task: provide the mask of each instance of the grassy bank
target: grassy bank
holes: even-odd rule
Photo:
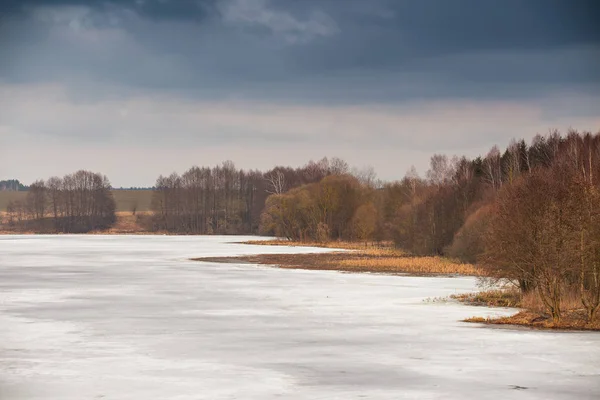
[[[600,331],[600,320],[597,316],[594,321],[589,322],[577,296],[572,294],[566,295],[562,303],[563,315],[560,322],[555,323],[549,315],[545,313],[544,308],[536,293],[532,292],[525,295],[514,289],[506,289],[502,290],[493,290],[470,294],[456,295],[450,297],[467,304],[478,306],[518,308],[522,309],[510,317],[486,318],[476,316],[465,319],[465,322],[482,323],[492,325],[510,325],[541,329],[576,330],[587,330]]]
[[[273,265],[283,268],[296,268],[314,270],[333,270],[351,272],[370,272],[396,274],[427,275],[456,275],[485,276],[484,271],[475,265],[462,263],[442,257],[415,257],[395,248],[389,243],[373,243],[369,244],[353,242],[303,243],[281,240],[271,240],[269,241],[250,241],[244,243],[256,245],[293,246],[307,246],[351,250],[347,252],[337,252],[318,254],[283,254],[261,255],[226,258],[210,258],[196,259],[202,261],[243,262],[266,265]],[[483,318],[475,316],[464,321],[494,325],[511,325],[542,329],[579,330],[600,330],[600,322],[597,317],[591,324],[587,320],[576,293],[568,293],[564,296],[562,305],[563,317],[560,323],[553,323],[552,318],[545,314],[543,305],[534,291],[525,295],[513,288],[505,288],[452,296],[456,300],[471,305],[493,307],[506,307],[519,309],[513,316],[497,318]]]
[[[342,249],[351,251],[325,253],[295,254],[270,254],[223,258],[207,258],[195,259],[199,261],[217,261],[246,262],[265,265],[275,265],[281,268],[288,268],[316,270],[333,270],[349,272],[364,272],[398,274],[403,273],[415,275],[463,275],[480,276],[484,273],[474,265],[462,263],[441,257],[415,257],[395,248],[388,244],[369,244],[353,242],[303,243],[276,240],[278,241],[258,241],[244,242],[248,244],[264,245],[306,246]]]
[[[587,322],[584,311],[570,311],[564,312],[561,321],[557,323],[552,322],[552,318],[542,313],[528,310],[523,310],[512,316],[507,317],[493,318],[472,317],[464,320],[465,322],[482,323],[492,325],[507,325],[527,327],[536,329],[555,330],[575,330],[580,331],[584,330],[595,331],[600,331],[600,321],[597,319],[591,323]]]

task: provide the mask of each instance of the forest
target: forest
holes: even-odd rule
[[[356,240],[392,240],[396,246],[416,255],[440,254],[480,264],[491,277],[508,279],[515,283],[522,293],[535,292],[554,321],[560,321],[563,298],[569,296],[579,298],[587,313],[587,321],[593,321],[600,308],[600,134],[571,132],[564,136],[554,132],[546,136],[536,136],[530,145],[522,141],[513,141],[503,153],[495,146],[485,156],[473,159],[433,155],[426,178],[420,178],[412,169],[401,181],[375,186],[347,174],[332,174],[315,183],[301,186],[268,198],[261,219],[262,232],[301,241]]]
[[[0,180],[0,191],[25,191],[29,188],[28,187],[22,184],[19,180],[14,179],[11,179],[7,180]]]
[[[266,172],[239,170],[230,160],[214,167],[193,167],[183,173],[159,177],[153,190],[152,212],[141,221],[147,231],[177,234],[258,234],[276,236],[295,241],[320,242],[338,241],[389,242],[413,255],[442,255],[481,265],[489,276],[512,280],[523,293],[535,291],[554,320],[561,319],[561,301],[566,294],[576,293],[584,306],[589,320],[593,320],[600,309],[600,133],[570,131],[563,135],[555,131],[543,136],[538,134],[530,143],[514,140],[502,152],[496,145],[486,154],[474,159],[437,154],[432,157],[426,176],[420,177],[413,167],[400,181],[379,182],[371,169],[355,170],[339,158],[312,161],[298,168],[278,166]],[[107,177],[80,170],[72,175],[31,183],[25,201],[12,203],[8,206],[6,224],[10,229],[51,232],[84,232],[108,228],[115,220],[115,206]]]

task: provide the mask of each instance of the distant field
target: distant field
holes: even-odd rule
[[[11,201],[21,200],[25,198],[26,194],[26,192],[3,191],[0,191],[0,212],[5,212],[8,205]]]
[[[152,194],[152,190],[116,190],[112,192],[116,202],[117,212],[132,212],[135,206],[137,211],[143,212],[146,211],[150,211],[151,207]]]
[[[118,212],[131,212],[136,206],[136,210],[141,212],[150,211],[152,195],[152,190],[114,190],[113,193],[115,199]],[[16,200],[21,200],[25,198],[27,192],[22,192],[0,191],[0,212],[5,212],[9,202]]]

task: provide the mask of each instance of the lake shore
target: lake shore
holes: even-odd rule
[[[418,276],[450,276],[454,275],[473,276],[483,276],[483,271],[471,264],[467,264],[441,257],[414,257],[388,244],[369,244],[353,242],[305,243],[280,240],[260,240],[247,242],[243,244],[269,246],[316,247],[336,249],[341,250],[324,253],[292,254],[264,254],[218,258],[211,257],[197,258],[193,261],[251,263],[255,264],[275,266],[285,269],[330,270],[348,272],[392,274],[408,274]]]
[[[476,309],[453,302],[442,303],[422,301],[477,290],[475,277],[426,277],[328,273],[237,265],[197,263],[188,260],[193,257],[286,252],[304,253],[323,249],[247,246],[235,242],[258,239],[253,237],[209,236],[102,236],[89,235],[24,236],[1,239],[0,270],[1,346],[6,355],[1,374],[11,385],[5,385],[2,398],[41,399],[121,398],[124,392],[131,400],[190,398],[242,398],[279,399],[287,397],[309,398],[396,398],[408,389],[417,397],[460,399],[470,397],[510,398],[515,392],[514,386],[527,387],[535,398],[587,398],[596,393],[600,336],[593,333],[536,332],[527,330],[489,329],[481,325],[458,322],[477,312],[484,317],[509,316],[513,310],[493,308]]]
[[[600,321],[598,317],[592,322],[588,321],[585,311],[577,299],[571,299],[570,305],[563,310],[561,321],[554,323],[550,315],[545,313],[535,294],[522,295],[516,289],[496,289],[474,293],[469,293],[451,296],[451,298],[467,305],[487,307],[504,307],[513,308],[518,311],[513,315],[494,318],[475,316],[465,319],[464,322],[479,323],[490,325],[502,325],[517,326],[543,330],[588,331],[600,331]]]
[[[195,261],[226,263],[245,263],[263,265],[286,269],[325,270],[352,273],[371,273],[395,275],[426,276],[470,276],[485,277],[485,272],[480,268],[471,264],[466,264],[440,257],[413,257],[387,244],[369,244],[352,242],[304,243],[284,240],[245,241],[243,244],[268,246],[317,247],[343,250],[326,253],[287,254],[259,254],[243,256],[194,258]],[[540,310],[524,308],[518,292],[510,290],[492,290],[451,296],[452,299],[468,305],[492,307],[515,308],[515,315],[493,318],[475,316],[465,319],[464,322],[479,323],[490,325],[507,325],[546,330],[600,331],[600,322],[597,317],[593,323],[588,323],[582,310],[578,309],[566,311],[561,322],[555,325],[550,317]]]
[[[593,323],[588,323],[584,313],[579,310],[565,312],[560,323],[553,322],[551,317],[535,311],[523,310],[511,316],[505,317],[493,318],[473,317],[465,319],[464,322],[477,323],[481,323],[489,325],[504,325],[526,327],[534,329],[543,330],[576,331],[600,331],[600,322],[597,318]]]

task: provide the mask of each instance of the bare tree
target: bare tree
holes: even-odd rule
[[[352,168],[352,175],[356,177],[362,184],[372,188],[375,188],[377,184],[377,175],[374,168],[371,166],[366,166],[362,168]]]
[[[502,185],[502,178],[501,157],[500,152],[497,146],[493,146],[486,156],[483,161],[483,171],[486,182],[495,190],[500,189]]]
[[[349,166],[347,162],[337,157],[333,157],[329,163],[329,174],[334,175],[340,175],[347,174],[349,171]]]
[[[276,170],[264,176],[268,184],[267,191],[270,194],[283,194],[286,190],[286,185],[284,173],[278,170]]]
[[[452,167],[446,155],[436,154],[431,157],[430,162],[430,168],[427,173],[427,177],[432,184],[439,187],[447,183],[451,180],[453,173]]]

